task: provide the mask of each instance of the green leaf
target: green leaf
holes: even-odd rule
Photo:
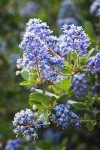
[[[85,104],[81,102],[77,103],[75,103],[74,102],[73,107],[78,110],[82,110],[87,109],[87,108],[86,104]]]
[[[46,122],[48,119],[48,108],[45,108],[43,111],[43,115],[45,119]]]
[[[21,70],[21,74],[24,80],[28,81],[29,77],[29,72],[27,70],[23,70],[22,72]]]
[[[60,71],[64,74],[66,74],[67,70],[68,71],[67,67],[65,67]]]
[[[87,58],[85,57],[81,57],[80,61],[82,65],[83,64],[86,64],[87,60]]]
[[[37,106],[39,110],[41,110],[45,108],[45,107],[46,106],[41,103],[37,101],[30,99],[29,100],[29,104],[32,108],[33,105],[36,105]]]
[[[42,113],[43,109],[41,108],[40,108],[37,113],[38,114],[38,118]],[[39,107],[38,106],[38,108],[39,108]]]
[[[64,62],[64,67],[61,71],[61,73],[63,73],[65,75],[71,75],[73,71],[73,69],[71,65],[72,64],[67,63],[69,62]]]
[[[30,71],[32,72],[30,73],[35,73],[37,71],[33,68],[32,67]]]
[[[58,99],[54,96],[52,96],[52,100],[55,101]]]
[[[66,68],[63,69],[62,69],[61,73],[62,71],[63,75],[67,75],[65,76],[69,75],[67,76],[72,75],[73,70],[71,69],[67,69],[69,68],[65,69]]]
[[[84,22],[84,26],[86,33],[90,36],[88,37],[94,39],[95,37],[95,33],[92,25],[91,22],[87,21]]]
[[[30,106],[37,105],[41,105],[41,102],[36,101],[32,99],[29,99],[29,102]]]
[[[94,127],[94,125],[90,122],[88,122],[86,126],[87,127],[89,131],[93,131]]]
[[[86,112],[84,115],[84,119],[87,120],[89,119],[90,121],[90,117]]]
[[[94,104],[95,100],[96,99],[90,98],[89,98],[87,102],[87,106],[90,107]]]
[[[67,94],[63,94],[65,95],[62,95],[58,98],[58,102],[61,102],[66,103],[67,101],[68,94],[67,96]]]
[[[72,50],[71,53],[71,57],[76,61],[78,57],[77,52],[74,50]]]
[[[28,81],[29,83],[34,84],[36,80],[35,78],[35,74],[34,73],[30,73],[29,76],[29,80]]]
[[[86,97],[87,101],[88,102],[86,102],[88,107],[90,107],[94,104],[95,100],[93,97],[93,95],[91,91],[88,91],[88,93]]]
[[[88,58],[92,55],[95,49],[93,47],[89,52],[88,54]]]
[[[27,81],[24,81],[19,84],[23,86],[28,86],[33,85]]]
[[[34,100],[32,101],[36,101],[43,104],[48,105],[49,104],[49,100],[47,96],[41,93],[31,93],[30,96],[31,101]]]
[[[61,81],[60,86],[60,87],[63,91],[68,92],[68,91],[70,87],[70,81],[71,80],[65,79]]]
[[[84,119],[86,120],[90,120],[90,121],[86,123],[86,126],[90,132],[91,131],[94,129],[94,124],[95,126],[94,122],[92,122],[91,118],[86,112],[84,115]]]

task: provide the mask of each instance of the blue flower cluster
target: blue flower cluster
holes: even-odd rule
[[[85,76],[85,74],[75,74],[71,84],[70,90],[74,90],[75,97],[78,98],[82,96],[85,96],[87,93],[89,89],[89,78],[88,80]]]
[[[19,145],[22,141],[22,140],[18,138],[18,139],[13,140],[9,140],[6,145],[5,150],[19,150],[19,146],[21,145]]]
[[[72,111],[69,105],[67,104],[61,104],[57,105],[54,109],[55,113],[51,115],[51,121],[55,122],[57,125],[58,126],[63,126],[61,127],[66,128],[70,125],[78,127],[80,124],[80,120],[79,122],[80,117]]]
[[[29,109],[25,109],[27,110],[21,110],[20,112],[16,113],[14,119],[13,124],[15,128],[14,130],[13,130],[16,135],[18,136],[19,132],[20,134],[21,132],[24,137],[29,136],[32,138],[38,138],[37,130],[40,128],[42,127],[40,126],[46,127],[48,124],[48,122],[46,122],[43,116],[44,115],[39,115],[41,116],[37,117],[37,113],[35,112],[33,112]]]
[[[60,44],[59,51],[63,51],[63,53],[64,51],[63,56],[67,54],[69,54],[67,53],[71,50],[73,50],[77,51],[78,55],[86,55],[88,51],[87,50],[88,46],[89,48],[90,42],[90,41],[88,37],[84,31],[82,27],[78,27],[74,25],[67,25],[65,24],[62,29],[63,29],[64,34],[63,39],[63,40]]]
[[[100,52],[99,52],[96,54],[97,55],[90,58],[86,61],[88,61],[87,71],[90,73],[94,73],[93,74],[95,73],[100,74]]]
[[[20,68],[27,68],[29,71],[31,68],[35,68],[37,72],[37,67],[42,79],[52,81],[56,80],[57,75],[59,71],[63,68],[63,64],[62,60],[58,57],[58,59],[55,55],[54,50],[57,46],[57,39],[56,37],[51,35],[52,31],[49,28],[46,23],[41,23],[43,22],[39,19],[30,19],[27,25],[26,31],[22,42],[21,43],[19,47],[23,50],[23,57],[17,60],[17,67]],[[59,66],[61,67],[58,67]]]
[[[95,16],[100,18],[100,0],[94,0],[94,1],[91,6],[90,9],[90,13]]]
[[[72,24],[77,25],[78,23],[77,19],[78,20],[80,20],[81,17],[80,16],[77,10],[77,8],[75,4],[74,3],[74,2],[70,1],[72,0],[68,1],[70,0],[65,0],[61,2],[61,4],[60,9],[58,14],[57,23],[59,30],[60,31],[62,26],[65,24],[69,25]]]

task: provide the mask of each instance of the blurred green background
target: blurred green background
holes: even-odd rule
[[[62,0],[0,0],[0,148],[1,150],[5,149],[6,142],[10,139],[14,139],[16,138],[13,132],[13,128],[12,121],[16,112],[20,111],[21,109],[30,108],[28,103],[29,89],[19,86],[21,79],[18,75],[16,78],[16,60],[20,55],[20,50],[18,46],[21,41],[23,33],[25,30],[26,24],[30,18],[39,18],[43,21],[47,22],[47,23],[54,32],[55,35],[59,36],[60,32],[56,22],[59,18],[59,12],[60,14]],[[100,150],[100,128],[97,126],[94,131],[89,131],[84,127],[78,129],[72,128],[68,128],[68,130],[61,130],[60,128],[56,129],[52,124],[51,127],[53,130],[54,134],[57,134],[54,132],[60,132],[60,135],[55,138],[52,136],[45,140],[42,135],[45,131],[44,129],[40,131],[38,140],[25,139],[19,149],[26,150]],[[85,30],[89,35],[93,46],[96,47],[100,43],[99,39],[100,33],[100,25],[98,27],[99,19],[91,15],[89,11],[92,0],[73,0],[77,8],[77,12],[81,18],[78,21],[78,25],[82,25]],[[67,15],[68,9],[64,8],[65,10],[65,18]],[[58,142],[56,141],[59,137]]]

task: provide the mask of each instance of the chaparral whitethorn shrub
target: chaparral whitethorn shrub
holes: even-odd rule
[[[42,127],[44,128],[50,126],[50,123],[59,126],[63,128],[67,128],[70,126],[74,126],[74,128],[80,128],[80,124],[82,127],[84,122],[89,130],[93,129],[98,122],[98,118],[95,117],[98,111],[95,107],[96,103],[100,100],[99,94],[100,82],[100,53],[92,49],[89,48],[90,44],[90,41],[87,34],[85,32],[82,27],[80,27],[73,25],[67,25],[65,24],[62,28],[64,34],[59,38],[52,35],[52,32],[49,28],[46,23],[44,23],[39,19],[30,19],[27,25],[26,31],[23,39],[19,47],[22,49],[22,55],[17,61],[17,66],[18,70],[16,73],[21,75],[23,77],[24,81],[19,84],[25,86],[31,86],[32,93],[30,94],[29,103],[32,109],[21,110],[20,112],[16,113],[14,119],[13,123],[14,127],[14,132],[17,136],[21,133],[24,137],[29,136],[32,138],[38,138],[38,130]]]

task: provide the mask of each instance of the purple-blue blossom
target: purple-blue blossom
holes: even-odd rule
[[[94,74],[95,73],[100,74],[100,53],[99,51],[96,55],[96,56],[91,57],[86,61],[88,62],[87,69],[88,72]]]
[[[90,7],[90,13],[95,16],[100,18],[100,0],[94,0],[94,1]]]
[[[74,90],[74,94],[76,98],[78,98],[86,95],[90,87],[89,86],[89,78],[88,80],[85,76],[85,74],[75,74],[71,83],[71,85],[70,90]]]
[[[87,34],[85,32],[81,26],[78,27],[74,25],[67,25],[65,24],[62,29],[63,29],[64,37],[64,47],[63,45],[61,46],[65,49],[66,47],[66,52],[67,54],[70,50],[74,50],[77,51],[78,55],[87,55],[89,44],[90,46],[90,41]]]
[[[20,142],[21,144],[22,140],[18,138],[17,139],[11,140],[8,141],[6,145],[5,150],[19,150]]]
[[[56,126],[62,126],[60,127],[66,128],[71,125],[74,126],[78,127],[80,124],[80,120],[79,122],[80,117],[71,110],[70,105],[66,104],[60,104],[54,107],[55,114],[54,112],[50,117],[51,121],[52,121],[58,125]]]
[[[23,57],[18,59],[17,62],[17,68],[22,68],[20,69],[26,68],[29,70],[32,68],[38,69],[43,80],[48,80],[52,82],[52,81],[56,80],[57,75],[63,66],[63,62],[61,58],[59,57],[58,59],[55,55],[54,50],[56,48],[57,42],[58,41],[56,37],[52,35],[52,31],[49,28],[46,23],[41,23],[43,22],[39,19],[30,19],[27,25],[26,31],[22,42],[21,43],[19,47],[23,50]],[[59,65],[60,67],[57,66]]]
[[[42,114],[38,117],[37,118],[37,113],[35,112],[33,112],[29,109],[25,109],[27,110],[21,110],[20,112],[16,113],[14,119],[13,123],[14,127],[14,130],[13,130],[17,137],[20,132],[24,137],[29,136],[32,138],[38,138],[37,130],[42,127],[46,127],[48,124],[48,122],[46,122],[44,116]]]

